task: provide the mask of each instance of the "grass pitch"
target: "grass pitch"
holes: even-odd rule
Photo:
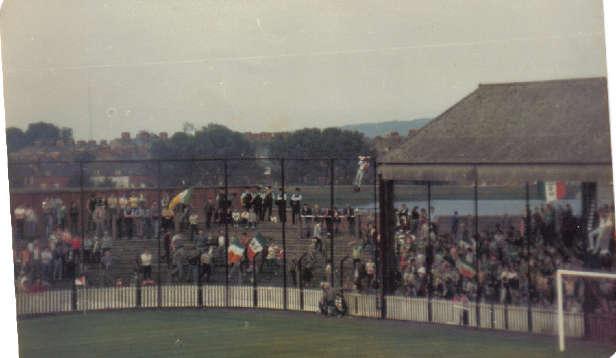
[[[578,340],[568,340],[568,351],[563,355],[556,352],[556,337],[468,329],[438,325],[350,318],[324,318],[314,314],[267,311],[237,310],[167,310],[163,311],[123,311],[51,316],[19,320],[18,325],[20,357],[283,357],[522,357],[526,358],[559,356],[582,357],[609,357],[616,348]]]

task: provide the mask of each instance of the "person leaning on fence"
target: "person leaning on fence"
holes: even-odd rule
[[[331,286],[329,282],[322,282],[320,286],[322,293],[321,297],[319,301],[319,310],[322,315],[331,316],[335,315],[336,313],[335,298],[336,300],[335,292]]]

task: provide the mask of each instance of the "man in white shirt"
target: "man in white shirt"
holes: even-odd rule
[[[295,188],[295,192],[293,193],[291,197],[292,219],[292,224],[296,224],[296,217],[299,217],[300,212],[300,208],[302,197],[300,190],[300,188]]]
[[[140,256],[140,260],[141,268],[143,273],[143,277],[144,281],[146,280],[150,280],[151,278],[151,272],[152,254],[150,253],[148,248],[146,247],[143,252]]]

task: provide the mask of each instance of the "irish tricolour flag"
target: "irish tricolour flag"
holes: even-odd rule
[[[174,197],[172,199],[169,203],[169,209],[172,210],[179,204],[185,204],[185,205],[189,204],[190,200],[191,200],[193,188],[189,188],[181,192]]]
[[[551,182],[545,182],[544,185],[545,195],[545,199],[548,203],[564,199],[566,195],[566,186],[565,182],[559,181],[553,181]]]
[[[233,243],[229,246],[228,251],[228,263],[231,264],[239,263],[244,253],[244,248],[241,244],[237,243]]]
[[[252,261],[256,255],[264,250],[267,245],[267,242],[263,236],[259,233],[257,233],[257,235],[250,240],[248,247],[248,251],[247,253],[248,259]]]
[[[475,276],[476,272],[474,267],[470,264],[463,260],[459,260],[457,263],[457,267],[461,275],[467,278],[472,278]]]

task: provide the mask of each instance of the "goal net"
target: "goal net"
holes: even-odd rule
[[[565,350],[565,338],[567,331],[565,320],[566,312],[583,312],[584,320],[584,336],[591,339],[611,343],[616,343],[616,273],[589,271],[579,271],[559,269],[556,274],[557,316],[558,346],[561,352]]]

